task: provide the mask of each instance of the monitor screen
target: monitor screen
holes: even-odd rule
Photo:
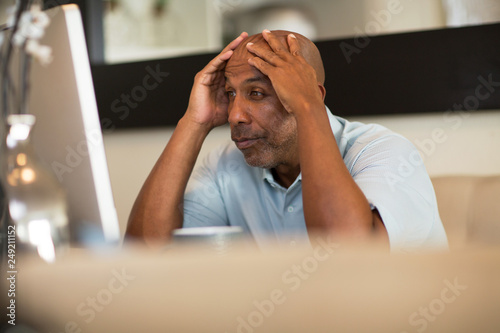
[[[66,191],[68,202],[71,240],[80,244],[102,240],[108,243],[118,242],[120,238],[119,224],[113,198],[94,90],[80,10],[76,5],[71,4],[53,8],[47,11],[51,21],[40,44],[52,47],[53,60],[47,67],[33,61],[30,77],[31,90],[28,110],[37,117],[33,135],[34,146],[41,160],[51,169]]]

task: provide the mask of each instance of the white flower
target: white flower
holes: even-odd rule
[[[48,46],[38,44],[40,43],[36,40],[28,40],[26,44],[26,53],[31,55],[40,62],[43,66],[47,66],[51,62],[53,58],[52,53],[52,49]]]
[[[42,11],[40,5],[32,5],[30,10],[22,13],[19,22],[18,29],[16,33],[13,37],[13,42],[15,46],[20,46],[28,40],[38,40],[43,37],[46,28],[50,22],[48,15]]]
[[[31,10],[30,10],[33,15],[33,20],[35,24],[44,29],[49,25],[50,21],[50,19],[48,15],[44,12],[39,4],[34,4],[31,6]]]

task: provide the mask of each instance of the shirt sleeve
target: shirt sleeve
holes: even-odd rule
[[[372,208],[378,210],[388,233],[392,251],[402,251],[409,252],[418,251],[424,248],[447,248],[447,241],[439,215],[433,186],[425,168],[424,163],[418,151],[410,141],[398,135],[387,135],[364,146],[356,156],[350,171],[353,178],[365,195]]]
[[[198,166],[191,176],[186,189],[184,197],[184,211],[183,228],[195,227],[216,226],[224,226],[228,225],[228,220],[226,211],[222,197],[217,176],[217,161],[221,152],[216,151],[209,154],[199,167]]]

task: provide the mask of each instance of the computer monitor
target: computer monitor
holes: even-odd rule
[[[36,116],[36,123],[33,134],[34,146],[41,160],[53,171],[67,193],[71,240],[79,244],[95,241],[101,239],[106,243],[117,243],[120,238],[119,224],[113,198],[104,147],[83,27],[80,11],[76,5],[72,4],[53,8],[47,11],[51,21],[40,44],[51,46],[54,59],[46,68],[34,60],[31,68],[30,79],[31,90],[28,111]]]

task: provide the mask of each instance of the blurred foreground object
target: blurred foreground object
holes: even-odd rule
[[[39,162],[30,140],[36,116],[25,114],[23,115],[10,115],[7,119],[9,127],[5,143],[6,165],[6,178],[4,182],[7,196],[9,211],[17,236],[17,249],[29,250],[36,250],[41,258],[48,262],[54,262],[56,255],[65,251],[69,244],[68,220],[66,211],[66,198],[63,190],[52,172]]]

